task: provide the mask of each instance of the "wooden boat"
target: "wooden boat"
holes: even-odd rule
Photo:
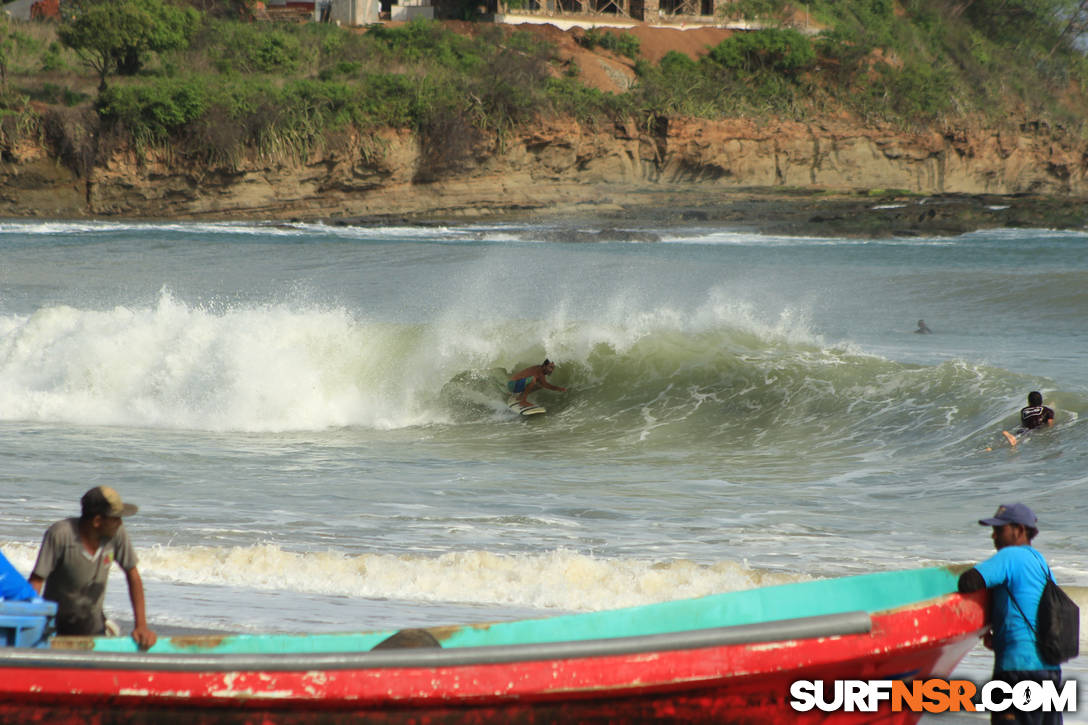
[[[137,652],[129,638],[55,638],[50,648],[0,647],[0,722],[97,724],[112,723],[536,723],[717,722],[914,722],[920,714],[908,712],[849,713],[793,712],[789,685],[797,679],[946,679],[986,627],[985,594],[956,595],[956,572],[942,567],[804,582],[602,612],[426,630],[442,646],[402,649],[373,649],[396,633],[166,637],[148,652]]]

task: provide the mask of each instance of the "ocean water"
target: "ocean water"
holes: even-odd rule
[[[0,226],[0,547],[21,572],[29,572],[46,525],[76,513],[82,492],[109,483],[142,510],[126,524],[138,548],[152,626],[244,631],[334,631],[436,625],[604,609],[812,578],[981,560],[993,552],[988,530],[976,523],[1003,502],[1024,501],[1041,517],[1038,544],[1062,582],[1088,610],[1088,381],[1088,233],[1005,229],[947,238],[846,239],[776,237],[707,226],[640,228],[661,237],[656,243],[560,243],[556,225],[513,224],[367,228],[254,224],[8,222]],[[552,380],[570,391],[535,394],[548,414],[520,419],[504,407],[505,375],[549,356],[558,365]],[[1059,422],[1014,448],[1001,444],[1031,389],[1042,391]],[[107,607],[119,621],[130,617],[123,577],[111,582]],[[972,676],[988,672],[991,655],[979,647],[960,668]],[[1073,677],[1088,670],[1080,658],[1066,667]],[[923,317],[934,334],[912,333]]]

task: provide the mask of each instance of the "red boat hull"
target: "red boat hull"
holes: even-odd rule
[[[99,725],[114,723],[250,723],[258,725],[306,723],[478,723],[512,722],[547,723],[604,723],[654,721],[736,723],[876,722],[905,723],[917,721],[920,713],[892,712],[889,706],[876,713],[795,712],[790,705],[790,687],[793,681],[850,679],[911,680],[945,677],[974,645],[986,625],[984,592],[969,596],[952,595],[872,616],[872,631],[862,634],[602,656],[446,666],[304,669],[283,668],[178,672],[167,669],[121,669],[93,660],[62,666],[0,666],[0,722]]]

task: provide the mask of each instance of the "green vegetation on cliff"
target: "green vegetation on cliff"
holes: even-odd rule
[[[379,127],[409,128],[419,135],[423,154],[421,179],[452,173],[505,139],[511,131],[546,115],[573,117],[586,124],[634,119],[652,131],[667,117],[772,117],[809,120],[827,115],[911,126],[1034,122],[1079,135],[1086,134],[1088,63],[1075,43],[1084,23],[1088,0],[815,0],[801,7],[780,0],[740,0],[728,6],[733,17],[759,21],[764,29],[733,34],[698,60],[670,51],[657,64],[640,57],[637,38],[615,30],[592,30],[580,38],[584,48],[602,47],[635,60],[636,82],[623,94],[604,93],[581,83],[576,65],[559,63],[556,48],[531,31],[479,23],[462,35],[437,22],[417,21],[402,26],[374,26],[362,32],[329,25],[258,23],[224,19],[226,4],[215,14],[153,0],[67,0],[60,23],[0,23],[0,149],[7,154],[20,137],[38,133],[76,170],[84,170],[115,148],[162,146],[182,158],[229,168],[245,154],[296,156],[362,136]],[[804,34],[790,24],[800,7],[823,32]]]

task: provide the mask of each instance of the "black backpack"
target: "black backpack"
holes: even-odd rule
[[[1058,665],[1079,655],[1079,608],[1073,601],[1055,582],[1047,568],[1047,581],[1039,601],[1036,626],[1032,627],[1031,623],[1015,599],[1010,589],[1006,587],[1009,597],[1035,636],[1037,648],[1042,662],[1051,665]]]

